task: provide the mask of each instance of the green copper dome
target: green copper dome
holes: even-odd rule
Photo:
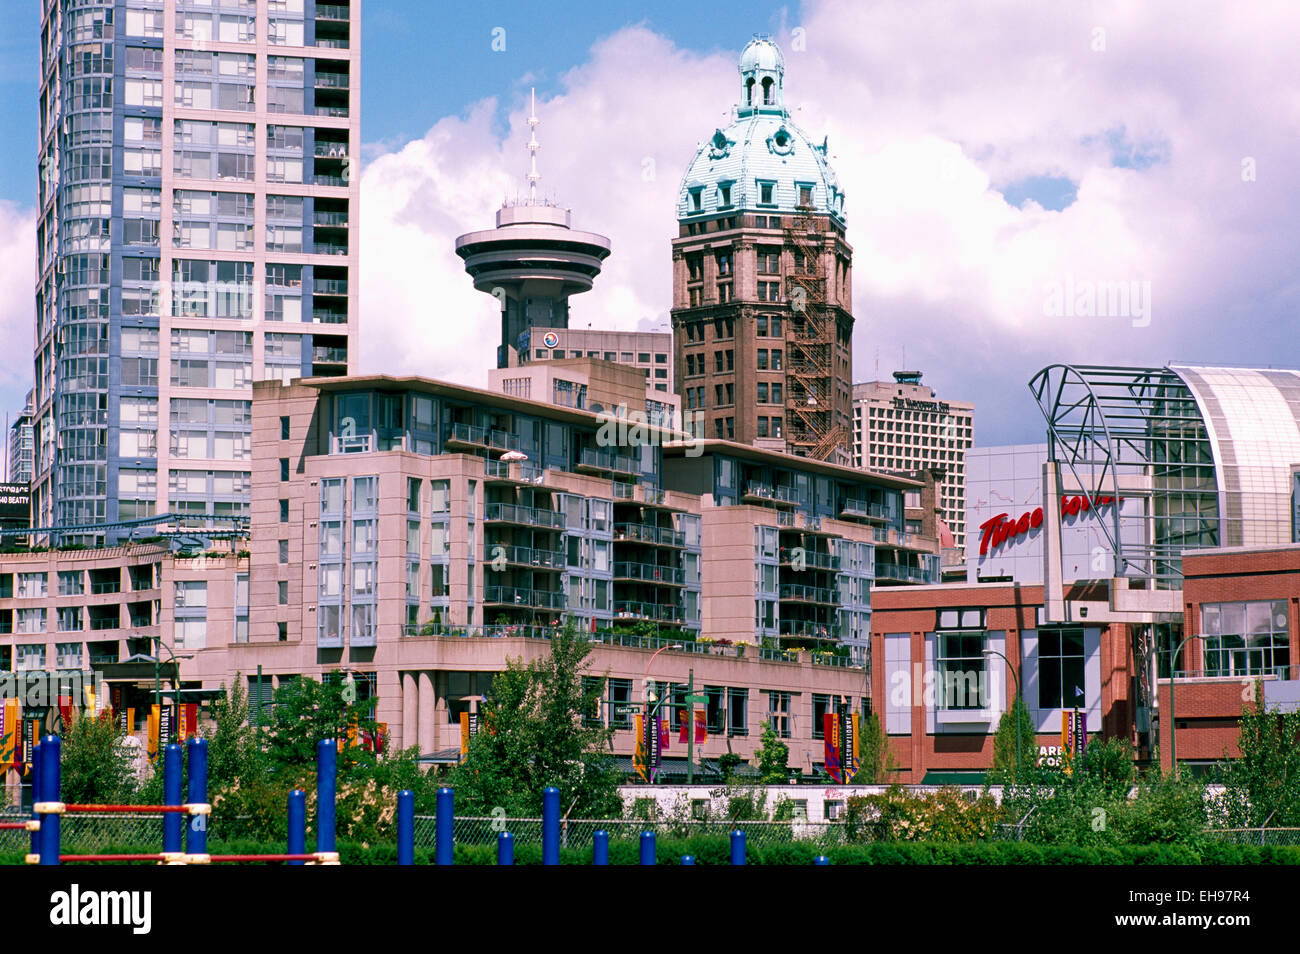
[[[838,223],[844,224],[844,195],[826,157],[827,140],[815,144],[790,118],[784,103],[784,60],[779,48],[765,35],[755,35],[740,54],[739,69],[742,78],[741,101],[735,108],[732,122],[700,145],[685,174],[679,191],[678,220],[728,211],[795,213],[808,211],[832,216]]]

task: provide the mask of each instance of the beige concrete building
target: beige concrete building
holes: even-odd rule
[[[548,327],[540,326],[530,329],[525,348],[511,355],[517,359],[512,364],[530,364],[580,358],[598,359],[636,369],[644,376],[646,389],[663,395],[674,393],[672,353],[672,334],[665,332],[624,331],[608,329]]]
[[[489,371],[489,389],[510,396],[542,401],[550,400],[555,405],[613,415],[643,415],[646,422],[671,428],[681,428],[680,396],[659,387],[638,369],[598,357],[575,357],[562,359],[550,359]]]
[[[938,477],[937,498],[938,514],[954,538],[947,546],[957,552],[964,548],[966,530],[965,453],[973,444],[973,403],[939,399],[934,389],[921,384],[921,372],[898,371],[892,381],[873,381],[853,385],[853,466],[870,471],[905,472],[924,470],[943,471]]]

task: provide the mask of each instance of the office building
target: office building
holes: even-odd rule
[[[672,337],[670,333],[629,331],[587,328],[581,329],[551,328],[539,326],[527,332],[521,342],[525,346],[516,352],[517,364],[521,365],[553,360],[587,358],[603,360],[634,368],[643,373],[648,390],[670,394],[675,393],[672,358]]]
[[[11,484],[30,484],[33,478],[34,456],[33,391],[28,391],[24,409],[11,423],[8,437],[7,466],[6,481]]]
[[[344,374],[355,369],[357,243],[350,237],[358,217],[359,177],[352,174],[360,141],[360,6],[358,0],[321,4],[292,0],[116,0],[99,3],[47,0],[42,4],[38,256],[35,350],[35,513],[38,526],[83,527],[59,539],[97,545],[121,535],[114,523],[171,512],[194,524],[248,515],[251,470],[251,385],[256,380]]]

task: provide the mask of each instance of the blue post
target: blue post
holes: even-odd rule
[[[609,833],[605,830],[598,830],[593,833],[593,852],[592,865],[609,865]]]
[[[824,855],[820,855],[815,857],[812,863],[815,865],[829,865],[830,863],[829,858]]]
[[[643,831],[640,836],[639,843],[639,865],[656,865],[656,837],[654,832],[648,831]]]
[[[61,743],[59,737],[51,734],[46,736],[41,744],[42,748],[40,794],[41,802],[59,802],[61,781],[60,772],[60,749]],[[40,834],[40,865],[60,865],[60,815],[52,813],[40,815],[41,825]]]
[[[559,865],[559,812],[560,808],[559,803],[560,794],[557,788],[548,786],[543,792],[543,842],[542,865]]]
[[[40,822],[42,818],[35,810],[35,805],[41,801],[41,766],[42,750],[38,740],[33,746],[31,754],[32,774],[32,792],[33,808],[32,817],[34,821]],[[30,853],[35,856],[39,856],[41,849],[40,835],[39,830],[31,832],[30,841]]]
[[[437,798],[435,845],[435,865],[454,865],[453,835],[454,827],[454,790],[443,787],[438,789]]]
[[[398,793],[397,810],[397,865],[402,866],[414,866],[414,832],[415,798],[413,791],[409,790],[404,790]]]
[[[507,831],[498,832],[497,847],[497,865],[514,865],[514,842],[513,835]]]
[[[206,739],[193,738],[187,741],[189,760],[189,787],[188,803],[192,805],[208,803],[207,791],[208,744]],[[188,854],[207,855],[207,831],[210,815],[190,815],[186,838],[186,849]]]
[[[683,855],[680,864],[685,865],[695,865],[696,863],[694,857],[690,855]]]
[[[164,751],[164,793],[163,804],[169,806],[178,806],[183,804],[182,754],[181,745],[169,742]],[[163,852],[168,853],[178,853],[182,851],[182,831],[184,827],[184,819],[180,813],[169,813],[164,815],[163,834]]]
[[[746,836],[745,832],[738,830],[733,830],[731,834],[730,853],[730,863],[733,865],[746,865]]]
[[[336,776],[337,742],[333,739],[321,739],[317,745],[317,789],[316,852],[336,852]]]
[[[288,796],[288,827],[287,854],[306,854],[306,808],[305,803],[306,793],[301,789],[293,789]],[[289,861],[289,865],[301,866],[306,863],[302,861]]]

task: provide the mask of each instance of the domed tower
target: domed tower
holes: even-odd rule
[[[673,240],[674,296],[672,319],[678,391],[700,437],[729,439],[839,463],[850,463],[851,380],[851,248],[845,239],[844,194],[827,160],[827,140],[815,143],[791,120],[784,98],[784,57],[768,36],[755,35],[739,56],[740,98],[731,122],[700,144],[682,179],[678,201],[679,236]]]
[[[531,129],[530,142],[529,198],[504,205],[496,214],[496,228],[463,234],[456,239],[456,253],[464,260],[466,272],[472,276],[475,288],[499,299],[501,310],[501,341],[497,353],[497,368],[511,367],[511,352],[527,354],[532,327],[568,328],[570,296],[590,289],[611,249],[609,239],[603,235],[571,229],[571,211],[536,197],[539,174],[535,157],[540,147],[536,137],[535,99],[528,120]]]

